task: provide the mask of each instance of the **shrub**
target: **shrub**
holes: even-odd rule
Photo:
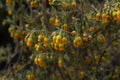
[[[29,80],[45,80],[43,79],[50,80],[102,80],[100,79],[109,80],[118,80],[120,76],[119,75],[119,66],[112,65],[111,62],[114,56],[120,53],[119,49],[120,47],[119,43],[120,35],[119,37],[120,31],[120,5],[119,0],[107,1],[103,4],[105,5],[100,7],[95,8],[94,4],[90,4],[89,1],[79,0],[23,0],[6,0],[5,6],[3,5],[6,9],[8,13],[8,17],[4,20],[11,25],[8,30],[10,35],[13,39],[15,43],[15,49],[8,52],[13,52],[8,55],[18,58],[13,64],[8,62],[8,68],[4,71],[8,73],[4,75],[4,76],[14,80],[17,79],[22,80],[26,79]],[[7,61],[11,60],[12,58],[11,56]],[[86,5],[89,4],[89,6]],[[18,57],[15,56],[18,55]]]

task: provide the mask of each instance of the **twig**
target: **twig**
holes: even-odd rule
[[[31,13],[32,11],[32,9],[29,4],[26,0],[24,0],[24,1],[27,5],[30,11]]]
[[[18,70],[13,74],[19,73],[18,72],[23,70],[24,68],[30,64],[32,63],[30,61],[28,62],[24,65]]]
[[[96,76],[98,76],[98,71],[100,63],[101,65],[101,60],[104,55],[104,54],[109,46],[110,46],[112,42],[117,40],[120,39],[120,37],[118,37],[114,39],[109,42],[108,45],[107,44],[103,51],[101,55],[100,56],[98,63],[96,67]]]

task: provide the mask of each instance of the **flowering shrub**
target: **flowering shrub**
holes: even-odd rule
[[[119,37],[120,31],[120,5],[119,0],[110,1],[106,1],[102,7],[95,8],[92,4],[88,7],[87,5],[89,1],[79,0],[22,0],[6,0],[4,5],[3,5],[6,9],[8,13],[8,17],[4,20],[11,25],[8,30],[10,35],[13,39],[16,45],[14,51],[10,50],[10,57],[12,55],[14,58],[17,54],[19,56],[16,62],[11,65],[8,61],[8,65],[9,64],[7,72],[8,74],[4,76],[11,80],[26,80],[24,79],[31,80],[87,80],[117,80],[120,78],[119,67],[111,65],[111,61],[114,55],[120,54],[120,44],[119,46],[120,40],[120,35]]]

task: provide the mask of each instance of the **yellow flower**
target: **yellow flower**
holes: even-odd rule
[[[40,35],[38,35],[38,42],[42,42],[43,41],[43,37],[40,33]]]
[[[117,12],[117,21],[120,21],[120,10],[118,11]]]
[[[55,20],[55,24],[53,24],[57,27],[60,26],[60,20],[56,18]]]
[[[108,22],[108,18],[109,18],[108,14],[104,13],[102,15],[102,23],[107,23]]]
[[[22,36],[21,37],[22,33],[20,30],[16,30],[13,37],[15,39],[20,39]]]
[[[7,11],[9,16],[13,15],[12,14],[12,10],[11,9],[7,9],[9,10]]]
[[[63,67],[63,59],[59,57],[58,60],[58,66],[59,68]]]
[[[65,50],[64,45],[65,44],[60,44],[58,45],[59,51],[64,51]]]
[[[34,47],[36,51],[42,51],[43,49],[41,44],[35,44],[35,46]]]
[[[76,9],[77,6],[75,1],[73,1],[70,6],[71,9]]]
[[[99,56],[95,55],[94,58],[96,63],[98,63],[98,62],[100,58]]]
[[[68,42],[67,38],[65,37],[63,37],[62,40],[62,44],[67,44]]]
[[[104,36],[105,35],[99,34],[97,37],[97,41],[100,43],[104,43],[106,40]]]
[[[11,1],[12,0],[6,0],[6,2],[8,5]]]
[[[74,39],[73,44],[75,48],[80,47],[82,44],[82,40],[80,36],[76,36]]]
[[[26,42],[27,46],[32,46],[33,44],[33,39],[30,37],[29,37]]]
[[[54,43],[53,48],[56,50],[60,49],[59,48],[58,44],[56,43]]]
[[[78,72],[78,77],[81,78],[85,77],[85,72],[81,71]]]
[[[55,24],[55,18],[54,17],[50,17],[49,22],[51,24]]]
[[[35,80],[34,77],[34,75],[32,74],[28,74],[27,76],[27,80]]]
[[[100,18],[100,13],[97,13],[96,15],[96,19],[99,20]]]
[[[62,29],[66,31],[67,29],[68,31],[68,25],[66,23],[62,25]]]
[[[8,29],[9,34],[10,33],[14,31],[15,29],[15,27],[14,26],[10,26]]]
[[[31,1],[30,6],[33,8],[37,8],[38,6],[38,5],[37,1]]]
[[[38,64],[40,67],[44,67],[46,65],[43,58],[42,57],[38,57]]]
[[[116,20],[117,22],[117,12],[115,11],[113,11],[112,15],[115,21]]]
[[[19,69],[20,71],[21,66],[19,63],[16,67],[17,72]]]
[[[46,37],[44,37],[43,43],[45,44],[49,44],[49,39]]]
[[[54,0],[48,0],[48,2],[51,6],[54,2]]]
[[[55,44],[56,43],[58,44],[62,42],[62,36],[61,35],[57,35],[55,40]]]

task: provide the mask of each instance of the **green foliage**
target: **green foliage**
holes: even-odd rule
[[[6,0],[5,8],[8,13],[7,19],[5,19],[6,23],[10,24],[8,31],[10,35],[13,39],[15,43],[15,49],[12,47],[13,51],[8,49],[10,53],[7,58],[4,56],[7,62],[8,60],[7,69],[5,72],[2,72],[3,76],[13,80],[17,79],[22,80],[38,80],[36,79],[45,80],[100,80],[102,79],[107,80],[117,80],[120,78],[119,74],[119,67],[111,64],[111,62],[115,55],[118,55],[120,52],[120,35],[119,37],[120,31],[120,5],[119,1],[106,1],[103,6],[95,8],[94,5],[97,6],[98,2],[90,2],[86,0],[80,0],[76,2],[78,0],[47,0],[49,1],[43,0],[23,0],[25,1],[19,0]],[[14,62],[10,63],[14,57],[18,59]],[[20,5],[17,8],[16,5]],[[2,50],[0,54],[3,54]],[[5,55],[8,52],[4,52]],[[18,55],[18,57],[15,56]],[[3,50],[6,51],[8,50]]]

